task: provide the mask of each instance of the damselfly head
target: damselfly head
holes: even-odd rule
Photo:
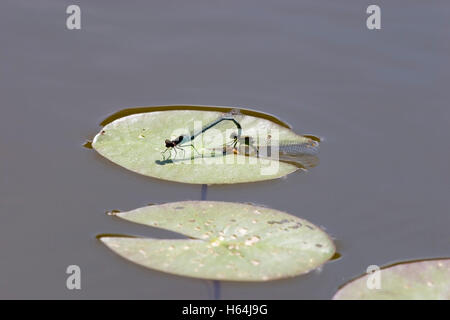
[[[222,114],[221,118],[222,117],[224,119],[229,119],[229,120],[234,118],[236,116],[241,115],[241,113],[239,109],[232,109],[232,110],[226,113]]]
[[[174,145],[173,141],[172,141],[168,139],[167,140],[166,138],[165,143],[166,148],[174,147]]]
[[[185,138],[185,136],[178,136],[178,137],[172,140],[166,139],[165,142],[166,148],[174,147],[180,144]]]
[[[237,108],[233,108],[229,113],[232,115],[240,115],[241,113],[239,109]]]

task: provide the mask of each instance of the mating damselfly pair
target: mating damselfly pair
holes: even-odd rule
[[[290,161],[294,161],[300,157],[313,156],[318,153],[319,143],[319,139],[312,136],[304,136],[303,141],[294,140],[294,141],[274,139],[270,133],[262,136],[256,135],[254,130],[247,130],[253,132],[252,136],[248,135],[242,135],[242,131],[250,128],[244,128],[238,120],[240,118],[244,118],[238,109],[234,109],[229,112],[222,114],[217,118],[191,134],[181,135],[172,140],[168,139],[165,140],[165,150],[161,152],[164,160],[168,160],[172,159],[172,151],[177,158],[177,150],[182,152],[182,156],[185,157],[185,147],[191,147],[199,157],[204,157],[205,154],[199,152],[194,145],[194,140],[212,128],[215,128],[224,121],[228,121],[233,122],[237,129],[237,133],[233,132],[230,136],[231,141],[222,145],[220,148],[208,148],[207,150],[213,155],[220,154],[224,155],[232,153],[253,157],[276,158],[281,160]],[[166,153],[170,153],[167,158]]]

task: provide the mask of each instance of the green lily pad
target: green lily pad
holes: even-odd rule
[[[439,299],[450,300],[450,259],[441,259],[439,260],[425,260],[421,261],[397,264],[386,268],[380,269],[378,274],[374,273],[368,274],[350,282],[341,288],[332,299],[339,300],[423,300],[437,300]],[[380,277],[378,282],[375,277]]]
[[[239,281],[264,281],[300,275],[318,267],[331,258],[335,252],[335,247],[329,236],[319,228],[307,221],[286,213],[271,209],[247,204],[209,201],[185,201],[144,207],[129,212],[115,213],[116,216],[133,222],[177,232],[187,236],[192,239],[163,240],[159,239],[101,236],[101,241],[120,256],[145,267],[184,276],[208,279]]]
[[[161,153],[166,149],[165,144],[166,139],[172,140],[179,136],[184,134],[188,135],[219,117],[223,113],[212,111],[184,110],[172,110],[170,111],[158,111],[129,115],[107,124],[93,139],[92,146],[99,153],[116,164],[143,175],[178,182],[196,184],[227,184],[259,181],[279,178],[298,170],[300,166],[287,162],[270,159],[250,157],[243,154],[228,153],[224,155],[221,149],[224,143],[228,143],[232,141],[229,134],[237,131],[235,124],[230,121],[224,121],[193,140],[194,145],[198,153],[191,147],[184,147],[184,151],[172,151],[172,156],[170,160],[164,159]],[[274,122],[261,118],[241,114],[236,116],[236,120],[242,125],[242,136],[259,137],[266,132],[272,136],[275,131],[278,137],[277,141],[287,141],[301,145],[316,144],[311,137],[298,135],[293,131]]]

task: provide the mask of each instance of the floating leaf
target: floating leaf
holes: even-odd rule
[[[441,299],[450,300],[450,259],[442,259],[440,260],[425,260],[416,262],[402,263],[381,269],[378,274],[375,273],[363,276],[350,282],[341,288],[332,299],[339,300],[407,300],[418,299],[423,300],[427,299],[434,300]],[[377,278],[378,276],[380,286],[377,290]]]
[[[165,160],[160,153],[166,149],[165,144],[166,139],[172,140],[183,134],[189,135],[193,132],[222,115],[220,112],[191,110],[171,110],[142,113],[125,116],[105,125],[93,140],[92,147],[103,156],[115,163],[139,174],[172,181],[196,184],[226,184],[259,181],[279,178],[298,170],[301,166],[289,162],[280,162],[275,159],[249,157],[241,153],[222,153],[220,148],[231,141],[230,134],[237,131],[235,124],[230,121],[224,121],[193,140],[198,155],[192,147],[183,147],[184,151],[178,150],[172,150],[172,156],[170,160]],[[253,137],[264,134],[276,133],[279,141],[287,141],[301,145],[318,144],[310,137],[298,135],[291,130],[274,122],[261,118],[241,114],[236,116],[243,129],[242,135]],[[314,159],[304,157],[305,165],[314,163]]]
[[[104,236],[99,238],[105,245],[126,259],[149,268],[179,275],[209,279],[240,281],[264,281],[300,275],[318,267],[331,258],[335,251],[334,244],[327,234],[310,222],[276,210],[246,204],[208,201],[184,201],[146,207],[127,212],[117,213],[118,217],[134,222],[181,233],[192,239],[166,240],[143,238],[115,237]]]

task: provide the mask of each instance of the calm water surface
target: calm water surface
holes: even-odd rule
[[[0,168],[0,298],[181,298],[210,299],[212,294],[211,282],[174,276],[138,267],[122,259],[102,246],[94,237],[100,233],[117,233],[156,237],[177,237],[172,233],[120,221],[104,214],[109,209],[127,210],[150,204],[201,198],[201,187],[160,181],[136,175],[110,163],[81,145],[100,129],[98,123],[108,115],[126,107],[175,104],[243,106],[273,114],[290,123],[297,132],[316,134],[326,139],[321,148],[320,165],[307,173],[295,173],[282,180],[244,185],[208,187],[206,199],[257,203],[297,215],[325,228],[335,239],[342,257],[325,265],[321,271],[290,279],[266,283],[222,283],[222,298],[243,299],[247,298],[330,299],[341,284],[366,271],[368,265],[384,265],[403,260],[450,256],[450,156],[449,59],[450,3],[446,1],[377,1],[382,9],[382,31],[371,32],[365,28],[366,4],[359,1],[167,1],[77,1],[82,10],[82,31],[68,31],[65,27],[65,10],[71,1],[34,1],[4,0],[0,5],[0,85],[1,95],[0,140],[1,153]],[[80,265],[82,272],[82,291],[67,291],[65,268],[71,264]]]

